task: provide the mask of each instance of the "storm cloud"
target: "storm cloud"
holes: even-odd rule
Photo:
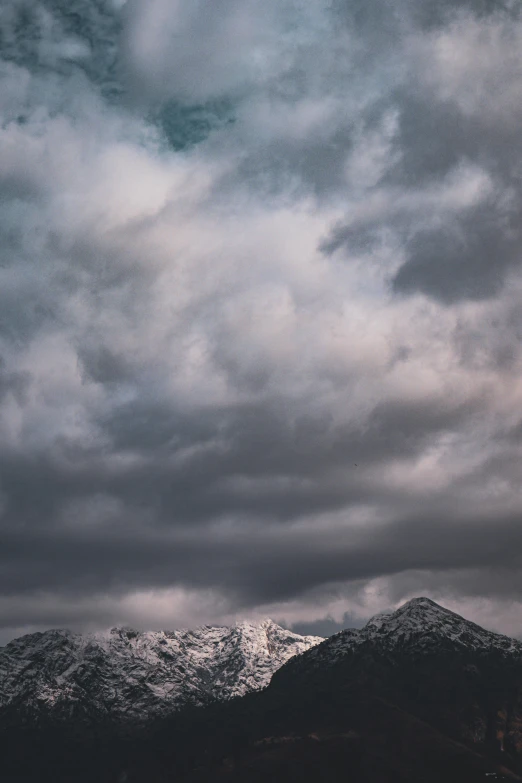
[[[418,594],[427,594],[503,632],[522,635],[521,567],[522,367],[522,159],[519,136],[522,100],[522,17],[516,3],[353,0],[235,0],[186,2],[161,0],[4,0],[0,13],[0,638],[54,625],[93,628],[121,623],[149,627],[174,627],[269,615],[298,629],[334,629]]]

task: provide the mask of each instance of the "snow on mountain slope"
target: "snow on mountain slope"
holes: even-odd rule
[[[427,598],[413,598],[395,611],[381,613],[371,618],[361,630],[347,629],[327,639],[304,656],[285,667],[303,672],[321,666],[328,666],[358,650],[369,649],[376,653],[399,654],[410,657],[427,653],[466,652],[481,654],[495,652],[510,659],[522,659],[522,642],[484,629]]]
[[[434,642],[439,645],[445,640],[455,647],[476,651],[494,648],[508,653],[522,653],[522,643],[506,636],[489,631],[428,599],[423,597],[410,600],[394,612],[379,614],[370,619],[363,629],[365,640],[385,643],[392,646],[399,644],[413,646],[420,648]]]
[[[208,627],[170,632],[140,632],[126,628],[114,628],[107,632],[82,635],[63,630],[53,630],[21,637],[0,648],[0,708],[19,706],[37,713],[43,711],[62,717],[78,713],[101,714],[120,719],[142,720],[174,711],[187,704],[203,704],[213,699],[227,699],[266,687],[273,673],[291,657],[307,650],[323,640],[318,637],[300,636],[284,629],[268,619],[258,624],[241,623],[233,627]]]

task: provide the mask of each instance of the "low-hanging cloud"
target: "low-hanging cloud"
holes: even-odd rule
[[[522,631],[519,596],[521,407],[520,125],[522,20],[514,4],[379,2],[214,2],[10,0],[0,8],[0,615],[1,637],[54,624],[90,628],[119,622],[158,627],[267,615],[299,626],[332,628],[422,591],[513,633]]]

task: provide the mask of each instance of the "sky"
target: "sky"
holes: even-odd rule
[[[0,16],[0,643],[26,632],[57,626],[86,630],[123,624],[152,630],[269,617],[297,630],[326,634],[424,594],[492,629],[522,636],[522,155],[522,15],[519,2],[475,0],[53,0],[1,0]]]

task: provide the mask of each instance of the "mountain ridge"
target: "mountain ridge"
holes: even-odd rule
[[[124,721],[142,721],[167,714],[188,705],[201,705],[216,699],[229,699],[266,686],[275,670],[290,658],[323,640],[319,637],[301,636],[282,628],[268,618],[258,623],[241,622],[231,626],[210,626],[172,631],[138,631],[127,626],[115,627],[107,631],[79,634],[61,628],[19,637],[0,649],[0,709],[17,703],[32,711],[68,716],[73,712],[94,712]]]

